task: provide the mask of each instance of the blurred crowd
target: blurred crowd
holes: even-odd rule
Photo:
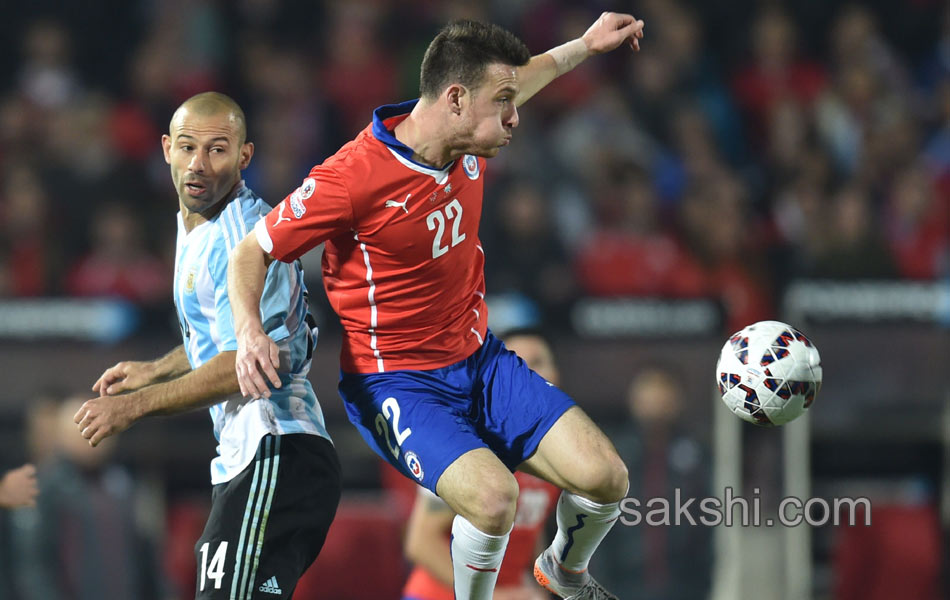
[[[245,108],[256,153],[245,179],[270,202],[280,201],[317,164],[366,125],[375,106],[416,97],[420,57],[432,35],[450,18],[488,19],[513,29],[536,53],[582,33],[601,9],[632,10],[647,23],[641,53],[616,53],[582,65],[527,104],[512,146],[490,164],[482,237],[486,245],[489,292],[515,294],[534,302],[548,323],[563,322],[566,311],[579,296],[711,297],[722,303],[731,326],[774,316],[784,286],[795,277],[850,279],[899,278],[930,280],[950,274],[950,5],[933,0],[899,3],[754,2],[716,3],[652,0],[634,3],[552,0],[449,1],[166,0],[161,2],[32,2],[4,12],[0,98],[0,297],[120,296],[145,305],[169,304],[176,202],[158,142],[176,105],[194,93],[214,88],[234,96]],[[320,276],[311,262],[308,277]]]

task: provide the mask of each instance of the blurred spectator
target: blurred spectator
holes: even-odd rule
[[[831,60],[839,71],[857,66],[869,69],[873,78],[881,80],[890,88],[902,89],[907,83],[906,71],[879,30],[876,18],[869,7],[860,3],[849,3],[838,15],[830,31]]]
[[[143,496],[143,488],[129,472],[111,461],[114,445],[108,440],[94,449],[76,433],[73,417],[85,398],[75,397],[62,402],[57,411],[57,448],[55,458],[39,468],[38,477],[40,493],[36,509],[19,512],[13,523],[13,549],[11,571],[18,589],[20,598],[44,600],[90,600],[102,598],[133,598],[162,600],[175,597],[167,587],[167,580],[158,567],[157,532],[150,528],[141,511],[144,502],[155,502]]]
[[[638,499],[642,517],[652,509],[658,509],[664,500],[671,509],[667,513],[672,520],[675,514],[675,493],[684,500],[709,496],[709,462],[707,450],[694,434],[683,426],[688,422],[681,416],[687,408],[682,388],[675,373],[663,366],[646,366],[631,380],[626,401],[629,420],[605,429],[627,466],[630,474],[628,497]],[[711,575],[712,548],[710,528],[692,525],[683,517],[678,525],[651,525],[645,520],[635,526],[618,526],[604,540],[602,550],[591,560],[591,569],[608,575],[602,575],[603,585],[617,591],[620,597],[642,600],[692,600],[706,596]],[[698,521],[699,515],[691,511],[692,517]],[[650,499],[661,499],[648,506]]]
[[[540,187],[525,179],[511,181],[501,189],[502,196],[492,203],[494,216],[494,238],[485,243],[489,250],[486,254],[487,285],[493,294],[518,293],[531,299],[548,312],[548,316],[560,315],[575,295],[566,249],[554,231],[550,202]],[[509,250],[498,252],[490,250],[497,247]]]
[[[67,284],[69,293],[76,296],[117,296],[136,302],[147,304],[167,299],[170,293],[167,266],[156,256],[150,253],[145,244],[143,224],[125,204],[101,206],[93,220],[92,249],[71,267]]]
[[[327,95],[341,111],[344,134],[349,137],[354,135],[368,125],[372,118],[372,111],[380,105],[393,102],[396,97],[396,66],[391,57],[381,46],[378,22],[386,17],[379,13],[383,7],[366,1],[335,4],[331,23],[328,27],[326,54],[320,77],[326,88]]]
[[[680,214],[680,225],[691,255],[697,266],[703,272],[704,296],[715,298],[721,302],[725,311],[727,330],[734,331],[748,324],[774,316],[774,302],[765,248],[774,241],[769,238],[774,235],[767,226],[751,217],[745,187],[726,172],[717,172],[695,182],[684,199]]]
[[[896,277],[897,272],[893,257],[877,227],[870,197],[866,191],[854,183],[840,189],[833,198],[829,216],[828,242],[816,258],[810,270],[803,274],[816,278],[845,279],[875,279]]]
[[[677,241],[665,228],[659,211],[660,207],[650,181],[643,172],[632,166],[621,166],[609,175],[609,179],[595,195],[599,215],[598,226],[578,252],[575,263],[578,281],[587,294],[595,296],[645,296],[676,297],[701,295],[706,290],[703,275],[685,255]]]
[[[912,279],[932,279],[943,273],[949,272],[947,263],[950,247],[950,189],[939,187],[921,167],[911,167],[902,172],[895,181],[890,192],[885,212],[885,231],[901,277]]]
[[[57,246],[53,241],[54,225],[46,189],[37,173],[27,164],[10,164],[4,174],[0,196],[0,224],[2,252],[6,257],[8,283],[3,295],[18,296],[41,296],[53,291],[53,283],[57,278],[60,258],[57,252]]]
[[[20,75],[20,89],[24,96],[34,103],[45,108],[60,108],[69,105],[81,88],[77,75],[73,70],[71,44],[68,31],[63,25],[52,20],[40,20],[31,24],[24,37],[23,48],[23,59]]]
[[[939,38],[933,43],[933,47],[924,61],[921,71],[922,84],[931,92],[938,82],[950,79],[950,4],[944,3],[939,17],[941,25]]]
[[[256,159],[245,173],[249,185],[258,190],[266,201],[275,204],[286,196],[315,162],[321,161],[337,149],[336,141],[342,138],[340,116],[327,101],[320,81],[313,76],[310,65],[299,54],[280,50],[261,40],[255,40],[242,50],[242,60],[250,79],[249,93],[259,122],[267,124],[248,133],[258,149]],[[371,117],[372,106],[362,116],[368,124]]]
[[[831,240],[827,215],[828,211],[825,192],[826,182],[822,174],[804,170],[776,192],[776,197],[772,204],[772,219],[776,234],[781,241],[782,248],[773,254],[777,258],[773,261],[781,279],[786,280],[791,276],[810,271],[818,256],[826,252],[826,248]],[[825,158],[810,153],[812,159],[823,163]]]
[[[936,125],[935,130],[926,141],[923,155],[930,168],[940,175],[950,175],[950,72],[940,83],[935,91],[934,103],[936,108]],[[950,36],[948,36],[948,55],[950,55]]]
[[[782,100],[789,99],[809,107],[825,87],[826,74],[820,65],[807,60],[800,53],[795,24],[778,5],[768,5],[757,17],[751,29],[752,63],[741,66],[732,79],[732,88],[749,126],[753,143],[761,148],[764,138],[765,126],[773,109]]]
[[[835,600],[882,600],[899,597],[903,600],[934,600],[947,597],[941,591],[941,560],[946,548],[940,537],[939,504],[926,487],[912,481],[902,482],[889,482],[879,488],[870,499],[873,510],[873,521],[870,527],[861,526],[867,517],[864,508],[859,506],[856,515],[857,527],[835,527],[835,540],[833,548],[834,580],[833,591]]]

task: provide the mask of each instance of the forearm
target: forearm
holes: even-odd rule
[[[133,393],[137,397],[131,400],[138,410],[137,418],[153,415],[173,415],[217,404],[229,396],[240,392],[235,370],[235,351],[229,351],[220,353],[196,369],[189,371],[180,377],[146,387]]]
[[[235,332],[239,334],[249,328],[261,328],[260,309],[260,300],[264,288],[268,264],[273,260],[258,244],[254,234],[245,237],[234,250],[229,258],[228,275],[228,291],[234,322]]]
[[[589,51],[582,38],[578,38],[567,43],[552,49],[542,54],[532,57],[528,64],[518,69],[518,77],[520,89],[515,103],[520,106],[559,76],[571,70],[590,55]]]
[[[155,382],[179,377],[191,371],[191,366],[183,345],[181,345],[172,350],[164,356],[153,361],[154,377]]]

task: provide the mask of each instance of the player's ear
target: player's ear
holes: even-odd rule
[[[457,115],[461,113],[463,104],[467,101],[468,90],[462,84],[452,84],[448,86],[443,94],[450,111]]]
[[[161,140],[164,157],[166,163],[170,164],[171,137],[167,134],[163,134]]]
[[[240,156],[239,167],[241,171],[248,167],[254,152],[254,144],[251,142],[245,142],[240,149]]]

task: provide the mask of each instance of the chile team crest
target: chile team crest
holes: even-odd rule
[[[472,155],[464,155],[462,161],[463,170],[470,180],[476,180],[479,175],[479,168],[477,158]]]
[[[424,477],[424,473],[421,462],[415,454],[411,451],[405,453],[405,461],[410,472],[417,480],[422,481]]]

